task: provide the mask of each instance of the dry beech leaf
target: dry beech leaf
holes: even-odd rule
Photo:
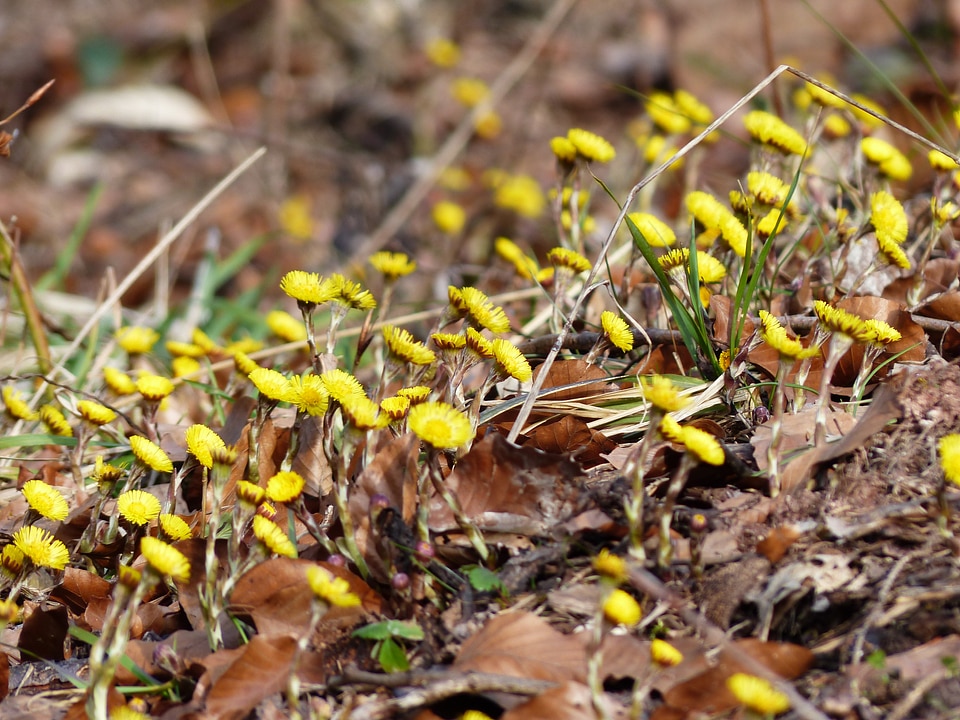
[[[934,300],[941,294],[956,288],[957,279],[960,272],[960,262],[947,258],[934,258],[925,264],[923,270],[923,283],[918,293],[917,288],[917,277],[913,275],[896,280],[884,289],[884,297],[911,306],[919,305],[922,309],[924,304]],[[925,314],[921,309],[921,314]]]
[[[737,672],[751,673],[751,669],[737,658],[735,653],[726,648],[721,651],[718,665],[706,668],[701,672],[667,689],[659,688],[663,694],[666,707],[691,713],[715,714],[733,709],[740,704],[727,687],[726,681],[729,676]],[[752,638],[735,641],[734,647],[780,677],[787,679],[799,677],[813,665],[814,654],[802,646],[786,643],[764,642]],[[650,720],[661,720],[662,716],[655,712]],[[695,661],[707,665],[706,658],[702,656]]]
[[[895,355],[899,355],[896,362],[922,362],[925,358],[925,334],[922,328],[914,321],[903,305],[880,297],[870,296],[859,296],[841,300],[836,307],[865,319],[875,319],[885,322],[899,331],[902,335],[902,339],[885,347],[875,365]],[[852,385],[860,369],[864,353],[864,346],[858,343],[853,346],[840,360],[831,382],[836,387],[848,387]],[[875,375],[876,380],[887,375],[888,364]],[[953,319],[960,319],[959,314]]]
[[[321,426],[322,418],[310,416],[302,420],[299,432],[299,442],[291,469],[301,475],[305,481],[304,494],[315,497],[323,497],[333,492],[333,472],[323,450],[323,438]]]
[[[594,364],[589,364],[581,359],[555,361],[549,369],[541,390],[569,385],[578,384],[578,386],[551,393],[546,396],[551,400],[569,400],[588,397],[608,392],[617,388],[607,381],[609,376],[601,368]],[[535,377],[539,375],[540,369],[544,366],[540,366],[535,373]],[[590,380],[600,381],[593,383],[585,383]]]
[[[7,696],[9,692],[10,669],[9,656],[4,652],[0,650],[0,701]]]
[[[757,552],[767,558],[770,562],[774,564],[784,557],[787,551],[803,534],[799,529],[793,526],[785,526],[772,529],[768,535],[756,545]]]
[[[349,499],[348,507],[354,526],[357,545],[375,578],[384,582],[388,581],[388,574],[375,544],[377,537],[371,533],[369,508],[371,496],[382,493],[389,501],[391,506],[400,512],[406,524],[412,523],[416,509],[417,481],[419,470],[417,460],[420,444],[414,433],[408,433],[391,441],[375,455],[372,461],[361,473],[355,483]]]
[[[50,598],[67,606],[69,610],[75,614],[81,614],[90,602],[99,599],[109,600],[112,594],[112,584],[95,574],[87,571],[67,566],[64,570],[62,581],[50,594]]]
[[[559,420],[538,426],[533,432],[528,434],[523,446],[535,448],[547,453],[556,454],[567,454],[587,468],[606,462],[602,454],[611,452],[620,446],[600,432],[590,428],[585,422],[571,415],[564,415]]]
[[[287,684],[296,650],[297,642],[295,637],[286,635],[267,637],[256,635],[242,648],[217,652],[214,656],[226,654],[231,661],[228,666],[211,685],[205,699],[204,717],[214,720],[238,720],[245,717],[265,698],[284,689]]]
[[[64,660],[64,644],[69,626],[67,609],[61,605],[55,605],[48,608],[37,606],[24,621],[19,638],[18,647],[23,653],[23,657],[56,661]]]
[[[125,654],[139,667],[155,678],[170,678],[170,673],[156,664],[162,647],[175,656],[181,671],[180,675],[198,677],[203,671],[197,667],[211,654],[208,637],[204,630],[178,630],[161,641],[131,640],[125,648]],[[240,646],[241,640],[238,630],[231,624],[226,626],[223,638],[225,648],[229,649]],[[134,684],[137,680],[136,676],[121,665],[118,669],[116,679],[118,684]]]
[[[321,626],[353,627],[368,613],[378,614],[381,609],[381,599],[366,583],[348,570],[324,562],[316,563],[305,560],[281,557],[267,560],[256,565],[239,579],[231,596],[231,611],[250,615],[260,634],[265,636],[282,635],[300,635],[309,629],[310,605],[314,596],[306,578],[306,568],[318,564],[336,576],[346,579],[350,585],[350,589],[361,598],[361,607],[331,607],[321,621]]]
[[[587,720],[598,717],[593,704],[591,692],[586,684],[575,682],[566,682],[558,687],[547,690],[501,715],[501,720]],[[605,693],[602,699],[607,719],[629,718],[628,709],[613,700],[611,696]]]
[[[541,618],[525,611],[499,614],[487,622],[479,631],[464,642],[453,665],[457,670],[484,672],[557,682],[584,681],[586,674],[586,652],[581,642],[554,629]]]
[[[515,446],[498,433],[490,433],[464,456],[445,480],[446,486],[456,495],[463,511],[481,530],[539,536],[550,536],[557,526],[573,514],[581,471],[578,464],[563,456],[549,455],[538,450]],[[430,529],[435,532],[448,532],[459,527],[448,505],[441,497],[434,495],[430,503]]]
[[[780,453],[782,457],[788,456],[795,451],[810,447],[813,442],[815,426],[816,405],[808,404],[798,413],[785,413],[782,420]],[[767,450],[770,446],[772,421],[756,427],[749,441],[754,449],[754,458],[760,471],[765,471],[768,466]],[[845,435],[858,423],[856,419],[847,412],[828,410],[826,414],[827,420],[827,434],[832,436]]]

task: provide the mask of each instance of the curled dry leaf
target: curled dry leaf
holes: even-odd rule
[[[305,481],[304,494],[315,497],[324,497],[333,491],[333,473],[328,460],[323,450],[322,418],[310,416],[303,419],[300,426],[297,450],[293,460],[291,469],[301,475]]]
[[[244,646],[235,650],[225,650],[215,653],[207,659],[227,660],[227,665],[210,685],[205,700],[205,716],[214,720],[238,720],[246,716],[265,698],[284,689],[287,685],[298,643],[294,636],[286,635],[267,637],[256,635]]]
[[[600,432],[591,428],[581,419],[565,414],[556,421],[540,425],[528,434],[528,439],[522,446],[538,449],[549,454],[568,454],[586,467],[592,467],[606,461],[601,454],[609,453],[619,447],[617,443],[609,439]]]
[[[554,528],[572,515],[575,509],[581,472],[578,464],[563,456],[550,455],[531,448],[517,447],[497,433],[490,433],[464,456],[446,479],[446,485],[456,496],[465,515],[484,531],[516,533],[532,536],[550,536]],[[440,496],[433,496],[430,505],[430,529],[435,532],[448,532],[459,527],[446,502]]]
[[[486,623],[481,630],[464,642],[454,663],[455,668],[462,671],[476,671],[557,682],[584,681],[586,676],[586,650],[581,642],[554,629],[541,618],[526,612],[512,612],[496,616]]]

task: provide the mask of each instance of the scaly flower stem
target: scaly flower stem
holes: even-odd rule
[[[770,497],[778,497],[780,490],[780,473],[779,469],[780,449],[782,438],[782,429],[785,406],[785,394],[784,389],[788,366],[788,358],[780,356],[778,366],[773,401],[773,410],[770,428],[770,440],[767,450],[768,473]]]
[[[673,510],[677,500],[686,483],[690,471],[697,462],[695,455],[690,452],[685,452],[675,474],[669,483],[666,496],[661,509],[658,557],[658,566],[662,569],[669,568],[673,553],[673,548],[670,536],[670,529],[672,521]]]
[[[486,562],[489,556],[489,550],[478,527],[465,515],[458,501],[444,483],[440,469],[438,455],[436,449],[430,449],[427,462],[430,478],[435,488],[450,508],[459,526],[471,543],[483,562]]]
[[[630,555],[642,563],[646,558],[643,542],[644,538],[644,523],[643,512],[645,496],[645,475],[647,467],[647,458],[654,440],[657,436],[657,428],[663,414],[657,407],[651,406],[647,432],[639,444],[632,449],[623,468],[623,475],[631,484],[631,493],[624,503],[624,508],[628,523],[630,535]]]
[[[830,337],[830,342],[822,373],[815,425],[814,445],[819,447],[824,444],[826,437],[826,416],[830,401],[830,390],[832,376],[841,358],[850,348],[855,343],[853,339],[843,333],[835,332]]]

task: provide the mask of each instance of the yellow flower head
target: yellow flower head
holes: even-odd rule
[[[873,137],[866,137],[861,140],[860,148],[865,158],[872,164],[876,166],[882,174],[893,180],[905,181],[909,179],[912,174],[912,168],[907,157],[891,144],[881,139]]]
[[[637,601],[628,593],[616,587],[610,592],[603,604],[603,613],[607,620],[613,624],[631,627],[637,624],[642,617],[642,611]]]
[[[408,428],[424,442],[439,450],[451,450],[461,447],[471,440],[475,432],[469,419],[451,405],[441,402],[429,401],[418,404],[411,408],[407,418]]]
[[[911,263],[909,258],[901,246],[885,234],[877,234],[878,250],[885,261],[902,269],[910,269]]]
[[[727,687],[740,703],[751,710],[763,716],[772,716],[785,712],[790,709],[790,702],[788,697],[764,679],[744,673],[734,673],[726,681]]]
[[[782,231],[787,226],[787,217],[783,210],[775,207],[756,223],[756,230],[758,235],[762,238],[768,238]]]
[[[489,88],[485,82],[477,78],[469,77],[460,77],[455,79],[451,87],[451,93],[456,100],[466,107],[474,107],[487,98],[489,94]]]
[[[330,301],[333,296],[332,290],[322,284],[322,280],[318,273],[296,270],[286,272],[280,282],[281,290],[300,304],[308,307],[318,305]]]
[[[648,377],[644,376],[640,377],[640,384],[645,398],[649,403],[664,413],[669,413],[679,411],[689,403],[689,398],[680,395],[679,390],[668,377],[661,375],[653,375]]]
[[[360,597],[351,591],[349,583],[346,579],[334,576],[324,568],[316,565],[312,565],[307,568],[307,579],[311,589],[316,597],[331,606],[344,607],[355,607],[361,604]]]
[[[815,347],[805,348],[799,340],[791,338],[786,334],[786,330],[781,326],[778,319],[767,311],[760,309],[759,314],[761,321],[761,338],[784,358],[805,358],[819,356],[819,348]]]
[[[756,110],[748,113],[744,118],[744,125],[753,139],[784,154],[791,154],[802,155],[806,148],[806,142],[801,134],[778,117],[765,111]]]
[[[650,94],[645,104],[645,110],[658,128],[668,134],[683,134],[690,130],[691,126],[690,120],[678,106],[671,94],[661,91],[655,91]]]
[[[171,364],[171,371],[173,376],[177,378],[192,376],[201,371],[201,364],[197,359],[187,356],[177,356],[172,359]]]
[[[575,251],[560,247],[556,247],[547,252],[547,257],[556,268],[569,270],[572,274],[577,274],[591,270],[591,263],[584,257]]]
[[[452,68],[460,62],[461,52],[459,45],[451,39],[445,38],[437,38],[428,42],[425,48],[425,52],[429,60],[435,65],[442,68]]]
[[[470,323],[480,328],[486,329],[494,333],[503,333],[509,331],[510,323],[503,309],[495,304],[481,291],[472,287],[464,287],[459,289],[459,297],[465,309],[464,314]]]
[[[852,131],[852,127],[844,116],[836,114],[829,114],[824,121],[824,131],[828,137],[837,139],[847,137]]]
[[[468,327],[465,336],[466,344],[466,348],[477,357],[481,359],[491,359],[494,357],[492,343],[472,327]]]
[[[369,431],[381,429],[389,425],[390,419],[388,415],[381,414],[379,404],[364,396],[357,395],[346,398],[340,405],[345,419],[355,428],[362,431]]]
[[[104,379],[107,387],[117,395],[129,395],[136,392],[136,384],[131,377],[124,372],[114,367],[106,366],[103,371]]]
[[[440,352],[447,351],[457,351],[463,349],[466,344],[466,340],[465,336],[459,333],[433,333],[430,338]]]
[[[414,386],[403,388],[397,391],[397,395],[406,398],[410,401],[411,406],[424,402],[428,399],[432,391],[431,387],[423,386]]]
[[[45,518],[58,522],[64,520],[69,513],[69,505],[60,491],[40,480],[30,480],[23,484],[22,491],[25,498],[32,509]]]
[[[282,471],[275,474],[268,480],[266,488],[266,494],[267,498],[274,502],[288,503],[296,499],[302,492],[305,485],[305,481],[303,477],[297,473],[292,471]]]
[[[528,382],[532,377],[532,369],[520,349],[508,340],[500,339],[493,339],[492,344],[496,369],[501,375],[512,377],[521,382]]]
[[[35,566],[48,568],[62,571],[70,560],[70,554],[64,543],[57,539],[47,530],[34,526],[25,526],[16,531],[12,538],[14,547],[32,561]]]
[[[255,537],[273,554],[294,558],[298,556],[295,545],[277,524],[259,514],[253,517],[252,525]]]
[[[251,381],[258,390],[262,396],[275,401],[287,401],[289,396],[290,388],[290,383],[286,376],[276,370],[264,368],[258,366],[250,372],[248,376]]]
[[[386,344],[391,356],[397,359],[401,364],[406,363],[423,366],[433,363],[436,359],[435,353],[423,344],[415,340],[413,336],[405,329],[386,324],[382,329]]]
[[[714,114],[709,107],[688,91],[680,89],[675,91],[673,98],[676,105],[685,116],[698,125],[705,126],[713,122],[714,118]]]
[[[538,182],[530,176],[522,174],[508,177],[496,186],[494,193],[494,204],[499,207],[511,210],[524,217],[534,219],[538,218],[542,214],[546,201],[542,190]]]
[[[213,467],[212,450],[225,448],[225,444],[220,436],[204,424],[193,424],[186,430],[186,444],[188,452],[195,457],[202,466],[209,469]]]
[[[494,249],[496,254],[514,266],[518,275],[525,279],[531,279],[535,277],[539,269],[535,260],[526,255],[516,244],[507,238],[503,237],[499,237],[495,240]]]
[[[268,313],[265,318],[266,323],[271,332],[285,342],[303,342],[307,340],[307,332],[306,327],[303,321],[282,310],[273,310]]]
[[[882,347],[892,343],[900,341],[902,337],[901,333],[889,324],[879,319],[869,319],[864,322],[871,334],[870,343],[877,346]]]
[[[28,403],[24,400],[20,392],[13,385],[5,385],[2,390],[2,397],[9,415],[15,419],[30,421],[36,420],[38,417],[37,413],[31,410]]]
[[[236,491],[236,495],[239,500],[253,508],[261,504],[266,496],[265,489],[255,484],[245,480],[242,480],[237,482]]]
[[[140,540],[140,551],[150,568],[158,574],[164,577],[169,577],[177,582],[185,583],[189,581],[191,568],[189,560],[180,551],[156,537],[146,536]]]
[[[750,171],[747,176],[747,185],[749,193],[760,203],[778,208],[783,207],[788,195],[790,187],[777,177],[768,173],[759,171]]]
[[[908,222],[906,214],[900,202],[888,192],[880,190],[871,194],[870,200],[871,208],[870,221],[876,231],[878,242],[886,244],[893,243],[900,245],[905,241],[908,233]]]
[[[92,400],[80,400],[77,404],[77,410],[84,419],[91,424],[97,426],[101,426],[113,421],[116,417],[116,413],[112,410]]]
[[[134,525],[141,526],[145,525],[159,516],[161,509],[160,501],[153,495],[143,490],[135,489],[121,494],[117,499],[116,503],[117,511],[121,517]]]
[[[432,218],[437,228],[443,233],[447,235],[458,235],[463,228],[466,222],[466,213],[464,209],[456,203],[449,201],[442,201],[434,205],[432,211]]]
[[[960,168],[955,160],[939,150],[931,150],[928,154],[928,159],[931,166],[934,170],[946,172],[950,172]]]
[[[138,391],[143,398],[151,402],[158,402],[168,396],[174,391],[175,387],[174,383],[168,378],[159,375],[149,374],[144,374],[139,377],[135,383]]]
[[[702,225],[708,230],[717,230],[730,247],[742,258],[746,252],[747,231],[733,213],[710,194],[702,191],[693,191],[686,196],[685,202],[688,212]]]
[[[149,353],[159,338],[159,334],[151,328],[139,326],[127,326],[117,330],[115,334],[115,338],[122,349],[130,355],[137,355]]]
[[[602,311],[600,319],[604,334],[615,347],[624,352],[629,352],[633,347],[633,334],[627,322],[620,317],[616,313],[609,311]]]
[[[620,557],[611,553],[605,547],[592,561],[593,569],[602,577],[610,580],[617,584],[624,582],[627,577],[627,567],[625,561]]]
[[[677,444],[683,444],[684,438],[683,433],[683,429],[672,415],[666,414],[661,419],[658,428],[659,433],[664,439]]]
[[[569,138],[562,136],[556,136],[550,140],[550,147],[557,159],[564,163],[573,163],[577,156],[577,147]]]
[[[52,434],[63,437],[73,437],[73,431],[67,420],[61,411],[55,405],[46,404],[41,407],[38,414],[40,419]]]
[[[842,334],[857,342],[869,342],[871,338],[871,331],[862,318],[841,309],[833,307],[821,300],[816,300],[814,304],[814,310],[822,326],[829,331]]]
[[[376,301],[372,294],[369,290],[364,289],[360,283],[351,280],[336,272],[324,283],[334,289],[333,301],[346,308],[364,311],[376,309]]]
[[[164,343],[167,350],[173,357],[188,357],[196,359],[204,356],[207,354],[202,347],[194,343],[184,342],[169,340]]]
[[[724,449],[714,435],[693,426],[683,426],[682,431],[682,441],[688,452],[696,456],[700,462],[716,466],[723,465],[725,461]]]
[[[960,485],[960,434],[950,434],[942,437],[939,441],[938,446],[941,465],[946,481],[956,485]]]
[[[299,410],[312,416],[322,416],[328,408],[330,395],[321,377],[312,373],[302,376],[294,376],[289,380],[289,384],[287,400]]]
[[[135,435],[129,438],[131,449],[138,460],[146,466],[158,472],[169,473],[173,471],[173,463],[167,455],[159,446],[143,436]]]
[[[616,153],[614,148],[606,139],[592,132],[578,128],[568,130],[567,138],[574,146],[578,155],[588,161],[593,161],[605,163],[614,159]]]
[[[4,627],[9,624],[16,622],[20,614],[20,610],[16,603],[16,601],[8,598],[4,600],[0,600],[0,628]]]
[[[676,244],[676,236],[672,228],[657,217],[649,213],[634,212],[628,214],[629,219],[634,223],[649,245],[653,247],[667,247]]]
[[[160,530],[173,542],[192,538],[193,534],[188,524],[184,519],[177,515],[168,513],[162,513],[158,515],[158,522]]]
[[[410,407],[410,399],[399,395],[383,399],[380,404],[381,410],[389,416],[391,421],[395,422],[403,419],[406,415]]]
[[[661,639],[657,638],[651,641],[650,651],[651,659],[655,664],[661,667],[670,667],[678,665],[683,659],[682,653],[669,643]]]
[[[320,378],[330,397],[341,404],[351,397],[361,396],[366,397],[365,390],[359,381],[351,374],[338,368],[335,368],[323,373]]]
[[[368,262],[389,280],[393,280],[410,274],[416,270],[416,262],[404,253],[400,252],[379,251],[370,256]]]
[[[0,557],[0,569],[3,575],[11,579],[17,578],[22,571],[25,560],[25,555],[21,549],[13,543],[9,543],[3,547]]]
[[[93,478],[101,489],[102,492],[105,488],[111,487],[123,476],[123,470],[113,465],[105,463],[103,457],[98,455],[95,461],[95,466],[93,474]]]

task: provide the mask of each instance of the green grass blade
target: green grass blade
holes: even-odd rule
[[[64,280],[69,272],[71,265],[79,250],[80,246],[90,227],[96,207],[104,189],[103,183],[98,183],[93,188],[88,196],[81,215],[73,229],[66,245],[63,250],[58,253],[54,267],[44,274],[34,285],[36,291],[62,287]]]
[[[66,437],[49,434],[38,434],[29,434],[0,437],[0,449],[5,449],[21,447],[33,447],[51,445],[57,445],[71,447],[77,446],[77,438],[73,437]]]

